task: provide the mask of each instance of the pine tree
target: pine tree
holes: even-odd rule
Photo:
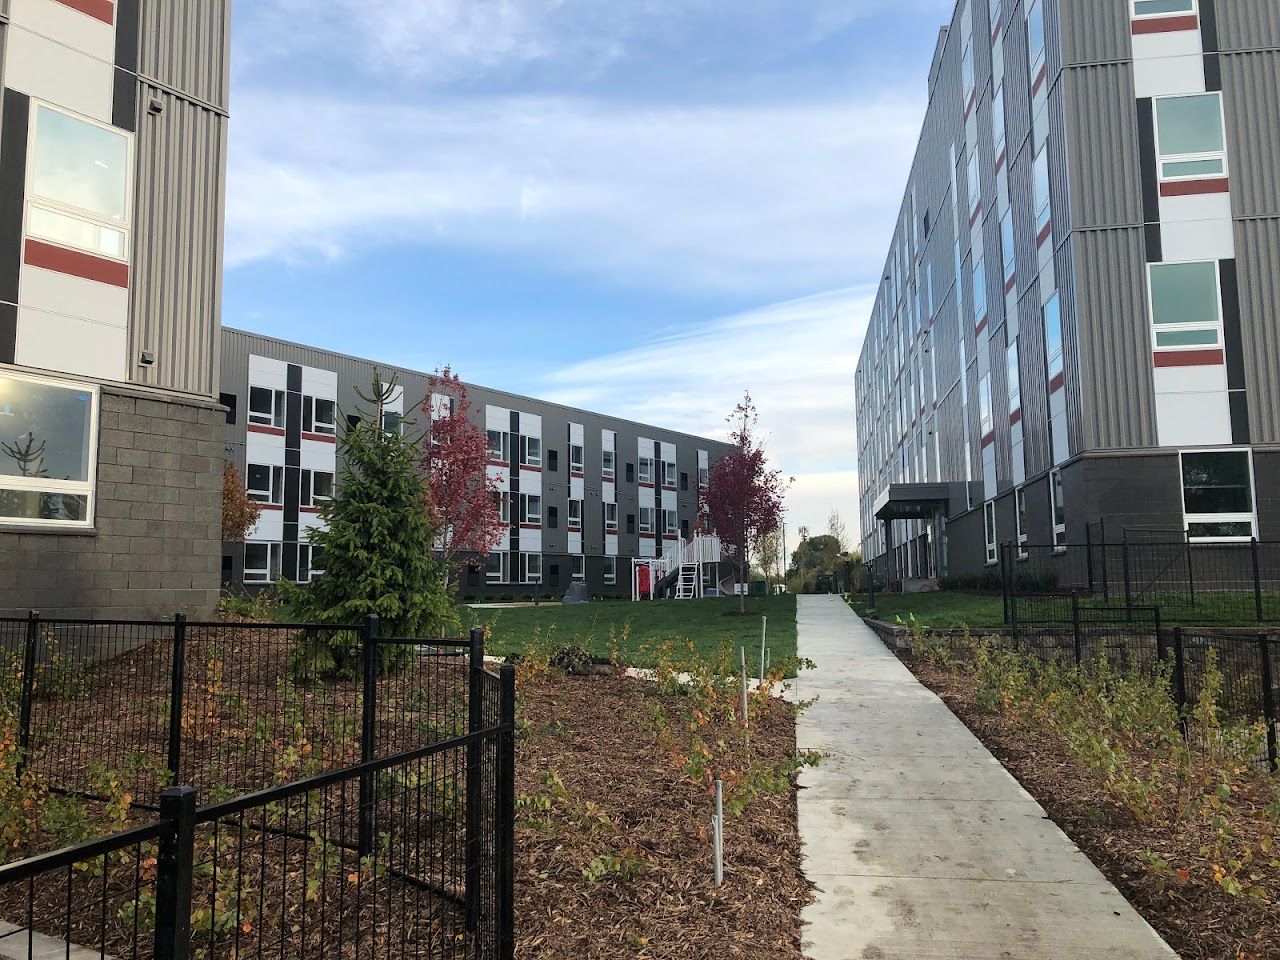
[[[385,383],[376,377],[370,397],[360,393],[361,400],[374,410],[346,426],[340,439],[341,470],[334,498],[319,508],[325,527],[312,531],[311,542],[325,574],[302,591],[296,606],[306,621],[319,624],[357,624],[370,614],[379,616],[381,636],[418,639],[437,635],[456,620],[443,572],[431,549],[436,536],[426,507],[427,487],[416,466],[422,451],[418,440],[404,435],[413,425],[383,411],[395,392],[395,382]],[[354,675],[359,669],[355,653],[356,635],[347,633],[309,638],[298,653],[303,657],[294,673]],[[381,646],[381,665],[384,672],[398,666],[397,654],[408,652],[405,645]]]

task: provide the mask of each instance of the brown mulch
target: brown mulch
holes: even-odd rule
[[[737,819],[726,809],[724,886],[714,887],[710,823],[713,801],[706,787],[685,776],[680,755],[647,722],[652,704],[662,704],[671,720],[666,732],[676,746],[692,742],[683,698],[662,694],[656,684],[616,677],[576,677],[526,682],[519,690],[518,795],[549,795],[548,774],[558,775],[570,800],[556,802],[550,814],[532,814],[523,804],[517,821],[517,956],[525,960],[536,958],[629,958],[800,958],[800,910],[809,900],[809,886],[801,871],[794,782],[784,793],[759,795]],[[781,764],[796,751],[794,708],[775,700],[750,733],[756,756]],[[601,855],[625,858],[641,863],[639,874],[626,880],[613,876],[591,884],[582,872]],[[598,805],[608,824],[583,813],[588,801]]]
[[[1011,726],[1007,720],[979,705],[971,681],[931,661],[903,658],[918,679],[931,688],[1036,799],[1051,817],[1184,960],[1280,960],[1280,904],[1225,894],[1212,879],[1212,869],[1200,847],[1201,839],[1190,830],[1173,831],[1158,824],[1141,825],[1104,793],[1093,778],[1073,761],[1059,737],[1050,731]],[[1157,854],[1186,873],[1159,881],[1141,856],[1148,851]],[[1253,815],[1261,801],[1244,784],[1228,803],[1236,810]],[[1259,821],[1253,816],[1233,817],[1230,809],[1226,814],[1239,831],[1249,830]]]

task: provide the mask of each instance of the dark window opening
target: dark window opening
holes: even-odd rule
[[[226,423],[233,426],[237,420],[237,395],[229,393],[219,393],[219,402],[228,408],[226,415]]]
[[[558,451],[554,450],[547,450],[547,467],[550,472],[558,472]]]
[[[688,476],[687,472],[681,472],[680,477],[680,487],[681,491],[688,491]]]
[[[549,506],[547,509],[547,524],[550,529],[558,529],[558,508],[554,506]]]
[[[626,532],[629,534],[635,534],[636,520],[635,514],[627,514]]]
[[[361,421],[359,415],[353,414],[349,414],[347,417],[347,424],[349,429],[354,429],[358,427]]]
[[[626,463],[625,478],[628,483],[635,483],[635,463]]]

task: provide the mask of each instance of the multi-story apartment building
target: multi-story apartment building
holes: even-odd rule
[[[856,375],[861,517],[865,557],[891,557],[895,573],[909,578],[974,572],[997,559],[999,543],[1063,545],[1086,541],[1086,527],[1103,520],[1110,539],[1137,527],[1195,541],[1280,539],[1280,53],[1280,5],[1272,0],[961,0],[939,39],[930,74],[928,111]]]
[[[488,432],[490,473],[508,529],[485,567],[469,571],[459,589],[464,596],[560,595],[575,581],[584,582],[593,595],[630,595],[631,558],[664,556],[693,534],[711,465],[731,449],[727,444],[473,385],[466,385],[474,422]],[[222,343],[220,400],[225,405],[227,456],[242,470],[248,493],[264,510],[244,544],[224,544],[223,581],[248,588],[277,581],[305,582],[322,574],[324,558],[314,555],[306,531],[319,525],[318,506],[340,483],[337,436],[348,417],[357,416],[376,374],[398,386],[383,419],[412,418],[422,427],[424,399],[433,413],[445,410],[450,398],[431,393],[430,375],[227,328]]]
[[[0,615],[37,607],[47,614],[136,615],[211,610],[218,592],[223,431],[217,393],[227,100],[229,0],[0,0],[0,515]]]

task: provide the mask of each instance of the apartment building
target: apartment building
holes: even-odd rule
[[[1062,545],[1084,541],[1102,520],[1110,540],[1127,530],[1203,542],[1280,538],[1280,5],[1272,0],[962,0],[940,35],[929,78],[929,105],[856,375],[861,515],[864,556],[888,559],[894,575],[921,578],[978,571],[997,560],[999,543]]]
[[[218,595],[223,428],[217,393],[227,103],[229,0],[0,0],[0,494],[0,615],[40,608],[46,615],[137,616],[212,610]]]
[[[463,596],[561,596],[574,581],[586,584],[591,595],[630,595],[631,557],[660,557],[691,537],[712,464],[731,449],[727,444],[474,385],[466,386],[473,419],[488,434],[490,474],[507,529],[485,565],[467,572],[459,589]],[[222,335],[220,400],[227,410],[225,432],[228,456],[242,472],[249,495],[263,506],[261,517],[244,544],[223,544],[223,581],[231,587],[253,589],[278,581],[305,582],[323,574],[323,558],[314,553],[307,532],[320,524],[319,506],[340,484],[337,437],[343,425],[363,407],[357,391],[367,394],[376,374],[396,381],[397,391],[382,414],[389,430],[406,418],[422,426],[424,400],[433,417],[448,411],[449,397],[432,393],[428,374],[227,328]]]

